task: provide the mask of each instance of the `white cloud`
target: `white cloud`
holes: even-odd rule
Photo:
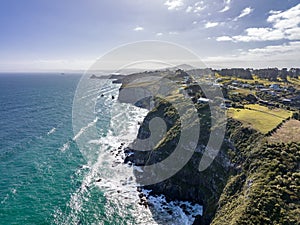
[[[282,12],[278,12],[274,13],[274,11],[270,11],[271,15],[268,17],[267,21],[274,24],[274,28],[281,29],[285,29],[289,28],[296,27],[299,25],[300,21],[300,4],[298,4],[298,5],[288,10]]]
[[[194,13],[198,13],[202,11],[207,7],[205,6],[203,1],[199,1],[201,2],[196,2],[194,5],[193,13],[194,11]]]
[[[184,5],[183,0],[168,0],[163,4],[166,5],[168,8],[168,10],[178,10]]]
[[[283,39],[285,37],[283,32],[279,30],[275,30],[271,28],[249,28],[244,31],[248,34],[246,35],[240,35],[234,36],[231,38],[235,41],[240,42],[261,41],[267,41],[265,40],[271,41]]]
[[[218,36],[216,40],[219,41],[232,41],[232,38],[228,36],[220,36],[219,38]]]
[[[299,63],[300,53],[300,41],[294,41],[296,42],[291,42],[280,45],[272,45],[266,46],[262,48],[255,48],[247,50],[241,50],[235,54],[213,57],[208,57],[203,60],[206,64],[216,68],[227,67],[237,67],[235,66],[244,67],[255,67],[259,68],[274,67],[297,67]]]
[[[187,14],[188,13],[192,12],[193,8],[192,6],[188,6],[186,9]]]
[[[155,36],[162,36],[164,34],[160,32],[155,34],[157,35]]]
[[[195,26],[198,22],[197,21],[193,21],[192,25],[193,23]]]
[[[231,8],[229,6],[225,6],[222,10],[218,11],[222,13],[223,12],[225,12],[229,10]]]
[[[134,31],[143,31],[145,29],[143,27],[139,26],[138,26],[134,28]]]
[[[250,8],[252,7],[246,7],[248,8],[243,9],[239,16],[238,16],[234,19],[235,21],[248,15],[253,12],[254,9]]]
[[[189,5],[186,9],[185,11],[188,13],[192,13],[190,12],[198,14],[199,13],[205,9],[206,9],[206,4],[205,6],[204,1],[200,1],[195,3],[193,4],[195,5]]]
[[[269,13],[270,14],[277,14],[283,12],[281,11],[270,10]]]
[[[205,24],[205,28],[210,28],[218,26],[220,24],[217,22],[208,22]]]
[[[244,35],[239,35],[225,38],[223,37],[219,37],[215,40],[220,41],[230,41],[239,42],[262,41],[270,41],[286,39],[289,40],[300,40],[300,26],[299,28],[300,20],[300,4],[299,4],[283,12],[279,11],[275,11],[271,10],[267,19],[267,22],[271,23],[271,27],[251,28],[247,28]],[[251,13],[251,9],[247,8],[242,11],[242,12],[238,18],[240,18]]]
[[[297,42],[292,42],[283,44],[281,45],[267,46],[263,48],[257,48],[248,50],[248,53],[252,55],[267,56],[272,56],[275,54],[285,54],[289,53],[298,52],[300,56],[300,42],[298,41],[299,42],[295,41]]]
[[[224,3],[224,8],[219,11],[219,12],[223,13],[221,12],[225,12],[229,10],[230,8],[230,6],[231,0],[225,0]]]
[[[300,27],[294,27],[296,28],[287,29],[286,28],[285,33],[288,37],[288,39],[293,40],[300,40]]]

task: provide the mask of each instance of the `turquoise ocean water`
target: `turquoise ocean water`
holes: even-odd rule
[[[116,99],[112,102],[112,95],[117,96],[119,87],[110,83],[102,90],[98,90],[94,93],[99,100],[93,123],[83,125],[79,133],[73,133],[72,124],[72,109],[75,90],[80,79],[80,75],[34,74],[0,74],[0,224],[6,225],[15,224],[135,224],[190,224],[193,220],[193,214],[198,213],[202,210],[200,206],[190,207],[189,213],[183,212],[176,202],[166,203],[162,196],[151,199],[154,207],[150,210],[138,204],[139,198],[135,187],[132,183],[133,178],[129,168],[122,164],[122,153],[116,152],[121,143],[129,144],[135,137],[138,129],[137,121],[141,121],[147,112],[131,105],[118,103]],[[97,139],[89,140],[88,147],[96,157],[93,163],[88,162],[76,144],[77,138],[88,130],[90,126],[97,126],[99,134]],[[104,98],[99,98],[100,94],[104,94]]]

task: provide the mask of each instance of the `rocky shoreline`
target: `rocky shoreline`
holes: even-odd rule
[[[194,204],[199,204],[204,206],[203,216],[198,215],[194,224],[209,224],[211,221],[217,209],[217,203],[228,178],[229,171],[232,170],[230,161],[225,150],[228,146],[224,144],[220,153],[208,170],[201,172],[197,170],[204,150],[203,147],[207,143],[211,128],[207,118],[209,118],[209,107],[204,105],[198,109],[204,118],[206,124],[201,124],[206,128],[201,130],[197,150],[189,162],[176,174],[172,177],[160,183],[142,187],[146,190],[151,190],[148,196],[158,196],[162,194],[166,197],[167,201],[188,201]],[[134,150],[128,147],[123,150],[126,157],[124,162],[131,165],[144,166],[158,162],[167,157],[172,151],[178,140],[178,133],[175,137],[158,147],[155,151],[151,152],[151,156],[148,152]],[[173,129],[176,125],[178,119],[178,115],[174,115],[166,116],[171,107],[164,102],[157,101],[155,109],[149,112],[140,126],[137,138],[142,139],[146,138],[150,136],[149,123],[153,117],[161,117],[166,121],[168,130]],[[138,73],[131,77],[127,76],[123,84],[121,78],[115,82],[122,83],[121,90],[133,79],[140,76]],[[139,204],[148,207],[147,197],[140,192],[140,200]],[[140,104],[136,106],[147,108],[147,104]],[[122,102],[124,98],[121,93],[118,100]],[[135,172],[136,178],[141,174]]]
[[[249,222],[249,217],[256,221],[249,224],[254,224],[258,221],[277,221],[280,225],[284,221],[290,221],[292,225],[297,219],[297,191],[294,187],[299,183],[295,178],[299,169],[299,145],[295,143],[270,144],[264,134],[233,119],[228,119],[225,137],[221,148],[213,162],[206,170],[199,172],[198,167],[210,135],[214,127],[210,124],[211,116],[208,105],[194,102],[201,120],[201,128],[197,147],[192,157],[178,173],[162,182],[138,188],[140,200],[138,204],[151,209],[151,200],[154,195],[158,199],[162,194],[167,202],[184,201],[204,206],[202,216],[193,214],[194,224],[219,224],[230,223],[235,224]],[[136,151],[134,147],[127,147],[122,150],[125,156],[124,162],[136,167],[155,164],[165,159],[170,155],[177,144],[180,136],[180,125],[176,111],[168,102],[158,98],[152,99],[154,107],[148,113],[142,122],[139,122],[139,129],[137,139],[146,139],[151,135],[150,128],[150,122],[153,118],[160,117],[166,122],[167,132],[152,151]],[[117,82],[122,84],[118,101],[128,103],[121,92],[127,84],[145,73],[128,76],[124,80],[120,78]],[[142,108],[150,109],[150,99],[144,99],[135,105]],[[142,175],[142,171],[134,170],[134,174],[137,181]],[[265,201],[257,202],[257,196]],[[280,207],[281,213],[274,211]],[[289,186],[288,182],[292,182],[294,186]],[[131,89],[127,94],[135,92]],[[275,175],[280,178],[274,180]],[[277,188],[285,184],[284,188]],[[271,192],[276,188],[278,192]],[[179,97],[176,94],[170,97]],[[291,168],[285,171],[286,166]],[[167,210],[162,208],[163,213]],[[187,112],[185,116],[190,117]],[[180,71],[180,75],[185,74]],[[281,182],[282,179],[287,183]],[[264,154],[262,158],[261,151]]]

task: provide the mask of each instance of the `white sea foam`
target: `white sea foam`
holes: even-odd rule
[[[64,152],[70,148],[70,141],[69,141],[65,143],[59,150],[62,152]]]
[[[89,201],[90,194],[88,193],[95,187],[104,192],[106,199],[104,207],[106,211],[105,216],[108,218],[100,218],[100,220],[114,221],[114,215],[117,214],[124,217],[134,217],[134,224],[192,224],[195,215],[202,214],[202,206],[196,205],[186,202],[172,202],[168,203],[163,196],[154,197],[148,195],[147,191],[143,191],[147,197],[150,204],[150,208],[139,204],[140,200],[133,170],[141,168],[127,165],[123,163],[125,158],[124,148],[134,141],[138,132],[139,124],[147,114],[147,110],[136,107],[130,104],[122,104],[115,101],[111,102],[111,97],[107,95],[103,97],[103,107],[112,103],[111,114],[110,127],[106,134],[98,139],[92,139],[87,141],[89,145],[94,146],[98,154],[98,158],[96,162],[79,168],[76,174],[84,174],[80,188],[72,195],[69,204],[72,213],[64,220],[66,225],[69,223],[76,224],[80,219],[79,213],[84,211],[84,203]],[[96,119],[85,126],[73,137],[74,142],[89,128],[103,118],[96,117]],[[103,93],[111,93],[117,97],[118,93],[118,89],[104,91]],[[61,216],[58,210],[56,216]],[[95,219],[99,216],[95,214]],[[172,215],[168,214],[172,211]]]
[[[173,201],[167,202],[167,201],[164,195],[156,196],[155,197],[148,194],[152,191],[146,190],[142,190],[143,193],[146,197],[147,195],[148,203],[152,208],[153,214],[155,218],[163,224],[176,224],[189,225],[193,223],[197,215],[201,215],[202,217],[203,212],[203,208],[201,205],[197,204],[193,204],[187,201]],[[175,220],[174,222],[174,218],[176,218]]]
[[[81,128],[79,132],[74,136],[72,140],[75,141],[89,128],[95,125],[97,122],[99,118],[97,116],[93,121],[88,124],[87,125],[87,126]]]
[[[54,127],[46,134],[49,135],[53,134],[56,130],[56,128]]]
[[[7,200],[17,193],[17,189],[15,188],[11,188],[9,193],[6,194],[6,195],[0,203],[1,204],[5,204]]]

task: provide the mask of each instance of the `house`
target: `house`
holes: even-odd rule
[[[251,86],[252,85],[246,84],[242,84],[242,88],[250,88]]]
[[[213,82],[213,86],[218,87],[223,87],[223,85],[222,84],[214,83]]]
[[[267,101],[261,100],[259,100],[259,104],[269,106],[275,106],[275,104]]]
[[[212,100],[209,99],[200,97],[197,101],[197,103],[208,103]]]
[[[291,103],[293,101],[291,99],[287,99],[286,98],[282,99],[282,102],[285,103]]]
[[[224,103],[223,101],[220,105],[220,108],[225,109],[232,107],[231,106],[231,101],[227,99],[224,99]]]
[[[271,84],[269,88],[274,90],[279,91],[281,90],[281,88],[279,84],[272,84],[272,86]]]
[[[260,84],[261,85],[255,85],[256,90],[257,89],[261,89],[265,88],[265,86]]]

